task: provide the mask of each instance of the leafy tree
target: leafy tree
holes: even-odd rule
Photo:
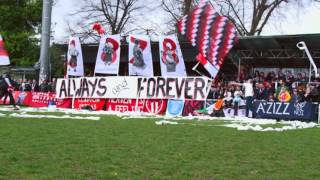
[[[6,49],[7,49],[10,55],[11,63],[13,65],[19,65],[23,66],[32,65],[38,60],[39,56],[39,38],[35,36],[39,33],[41,21],[42,5],[42,0],[1,0],[0,7],[1,16],[0,17],[0,33],[5,40]]]
[[[64,54],[62,47],[57,44],[52,44],[52,46],[50,48],[50,56],[51,72],[51,76],[54,77],[62,77],[64,74],[64,61],[62,61],[66,58],[61,56]]]

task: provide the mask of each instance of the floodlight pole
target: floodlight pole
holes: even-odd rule
[[[310,62],[309,77],[309,83],[311,80],[311,66],[312,64],[315,73],[315,77],[319,77],[319,76],[316,64],[315,64],[310,52],[309,51],[304,41],[300,41],[302,42],[297,43],[297,46],[300,50],[305,51],[305,52],[307,55]]]
[[[40,62],[39,82],[40,83],[41,83],[45,80],[48,80],[49,76],[49,57],[50,39],[51,19],[52,4],[52,0],[43,0],[42,20],[42,24],[41,41]]]

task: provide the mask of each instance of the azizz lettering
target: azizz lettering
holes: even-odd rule
[[[274,102],[259,102],[258,109],[257,107],[256,113],[270,114],[281,115],[290,115],[289,108],[290,103]]]

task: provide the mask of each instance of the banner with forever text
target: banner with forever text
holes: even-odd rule
[[[111,77],[85,77],[81,78],[59,79],[57,80],[56,93],[56,98],[62,99],[65,98],[119,98],[134,99],[138,98],[145,99],[182,99],[205,100],[209,92],[209,88],[211,85],[211,80],[206,77],[155,77],[123,76],[116,76]]]

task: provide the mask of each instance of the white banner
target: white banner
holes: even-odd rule
[[[116,74],[118,75],[120,59],[120,36],[119,34],[117,35],[109,35],[103,36],[100,40],[100,42],[97,56],[96,61],[95,69],[94,73],[109,74]]]
[[[177,39],[177,37],[174,33],[174,35],[164,36],[160,36],[159,39],[159,50],[160,56],[161,72],[162,76],[186,76],[186,70],[184,61],[179,43]]]
[[[209,92],[209,88],[211,85],[211,81],[205,77],[142,77],[134,76],[111,76],[107,77],[96,77],[80,78],[58,79],[56,87],[56,98],[73,98],[71,97],[79,98],[119,98],[134,99],[138,98],[145,99],[182,99],[205,100]]]
[[[68,62],[67,67],[67,76],[84,76],[84,72],[83,61],[82,51],[80,41],[78,37],[70,37],[69,42],[68,53],[67,58]]]
[[[129,38],[129,75],[144,76],[153,76],[153,66],[151,50],[150,40],[148,36],[144,35],[130,35]]]
[[[8,65],[10,64],[9,55],[5,48],[5,45],[1,35],[0,36],[0,65]]]

